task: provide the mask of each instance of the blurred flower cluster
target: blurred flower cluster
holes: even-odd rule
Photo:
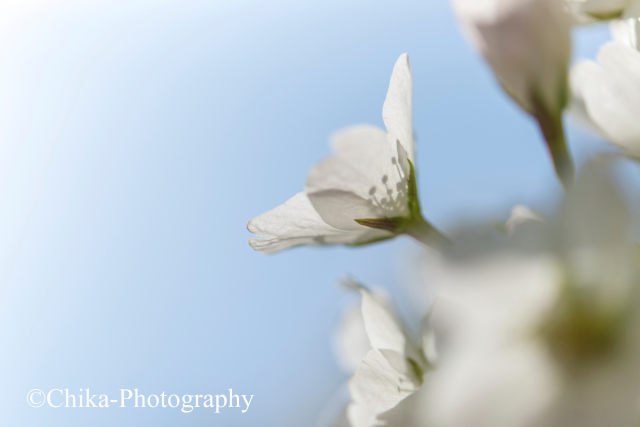
[[[557,175],[565,191],[557,213],[546,217],[523,206],[516,206],[504,226],[462,226],[457,232],[441,233],[421,212],[417,188],[412,119],[412,70],[406,53],[396,61],[382,113],[386,131],[372,126],[358,126],[338,132],[332,137],[333,156],[321,161],[309,174],[304,191],[272,210],[249,221],[247,229],[257,236],[248,243],[255,249],[269,254],[298,245],[342,244],[359,246],[407,234],[423,244],[425,311],[420,325],[407,325],[399,318],[388,297],[348,278],[343,285],[359,293],[361,303],[346,313],[338,334],[340,361],[352,375],[348,385],[350,397],[334,426],[521,427],[627,427],[640,425],[640,291],[637,243],[633,240],[634,216],[616,178],[621,164],[637,162],[640,149],[640,0],[453,0],[454,9],[468,38],[490,66],[503,90],[537,123]],[[619,149],[592,159],[576,173],[565,138],[563,115],[568,112]],[[613,41],[601,47],[596,61],[582,60],[571,66],[572,26],[609,20]]]

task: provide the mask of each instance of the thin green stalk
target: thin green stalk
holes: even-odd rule
[[[556,174],[566,191],[572,186],[575,175],[575,170],[573,162],[567,146],[565,135],[564,127],[561,116],[556,117],[545,114],[537,114],[536,119],[546,142],[549,152],[551,156]]]
[[[412,219],[412,220],[406,227],[404,231],[406,234],[426,245],[436,249],[451,243],[450,239],[433,226],[420,215],[418,215]]]

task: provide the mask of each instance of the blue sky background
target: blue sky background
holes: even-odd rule
[[[354,300],[335,284],[347,272],[368,284],[386,288],[402,302],[401,286],[408,260],[420,256],[420,246],[404,238],[360,249],[302,248],[268,257],[250,250],[245,222],[301,191],[309,168],[330,151],[326,140],[333,131],[360,122],[382,126],[381,110],[394,62],[402,52],[409,52],[414,70],[414,125],[418,140],[418,178],[423,210],[444,231],[469,218],[506,217],[513,204],[524,203],[545,210],[561,195],[543,145],[532,122],[501,93],[488,69],[461,36],[446,0],[349,1],[52,0],[14,0],[0,6],[0,366],[0,425],[7,426],[311,426],[327,401],[347,378],[334,361],[330,340],[344,307]],[[76,409],[30,408],[25,400],[28,390],[66,388],[76,395],[81,388],[117,396],[119,388],[137,388],[144,394],[220,394],[233,387],[235,393],[256,395],[247,414],[226,408],[219,415],[203,408],[186,415],[175,409]],[[576,55],[592,57],[608,35],[606,25],[579,31]],[[602,142],[571,126],[571,148],[580,160],[603,148]]]

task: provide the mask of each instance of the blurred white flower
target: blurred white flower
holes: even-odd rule
[[[470,39],[490,65],[504,89],[519,105],[536,119],[548,145],[557,172],[565,187],[569,186],[573,178],[573,164],[567,151],[561,114],[568,101],[567,71],[571,55],[570,20],[559,0],[453,0],[457,14]]]
[[[342,244],[359,245],[391,238],[404,232],[420,239],[438,233],[421,217],[413,168],[414,150],[412,119],[412,79],[409,58],[405,53],[396,61],[383,109],[383,117],[387,132],[373,126],[356,126],[337,133],[331,141],[335,154],[319,163],[309,174],[304,192],[299,193],[282,205],[249,221],[247,225],[248,230],[263,239],[250,239],[249,243],[255,249],[265,253],[270,253],[295,246],[307,244]]]
[[[640,90],[640,52],[622,43],[612,42],[603,46],[598,54],[597,63],[587,59],[574,67],[571,73],[571,85],[573,97],[573,112],[588,125],[601,133],[604,138],[636,155],[640,154]]]
[[[448,272],[446,288],[434,309],[433,318],[434,326],[441,335],[439,366],[425,379],[422,415],[426,425],[441,427],[594,427],[606,425],[625,426],[635,425],[639,419],[638,402],[640,398],[640,368],[636,364],[640,355],[639,322],[628,318],[629,309],[618,300],[607,295],[608,282],[599,282],[599,289],[592,294],[588,284],[566,282],[568,277],[566,268],[551,257],[498,256],[455,268]],[[638,311],[637,295],[626,293],[627,302],[634,301],[634,310]]]
[[[422,389],[382,417],[404,427],[420,426],[439,427],[588,427],[637,425],[640,415],[640,307],[639,278],[634,249],[626,240],[630,219],[626,206],[610,176],[607,163],[588,165],[567,196],[556,222],[541,225],[549,228],[547,249],[539,251],[520,250],[509,247],[487,252],[442,258],[441,264],[432,270],[432,285],[441,290],[429,318],[437,337],[437,363],[425,378]]]
[[[370,348],[359,363],[354,375],[349,382],[351,401],[347,408],[347,417],[352,427],[368,427],[386,425],[377,418],[382,413],[391,409],[421,386],[424,373],[427,369],[428,364],[420,346],[415,343],[389,305],[382,299],[372,294],[365,288],[352,282],[351,286],[359,290],[362,299],[361,306],[361,318]]]
[[[433,368],[424,376],[424,386],[380,417],[390,425],[406,427],[528,427],[531,420],[550,407],[558,393],[560,378],[552,358],[544,345],[535,339],[540,320],[554,304],[558,291],[557,270],[552,256],[500,253],[468,260],[442,259],[438,266],[433,265],[430,284],[438,287],[441,291],[430,312],[429,323],[436,333],[438,358]]]
[[[443,264],[433,279],[442,282],[442,291],[433,310],[432,321],[439,338],[438,352],[439,362],[436,369],[424,384],[424,416],[431,425],[441,427],[522,427],[530,425],[531,420],[551,405],[558,392],[559,379],[553,361],[544,345],[534,338],[540,321],[553,306],[558,293],[557,270],[552,258],[544,256],[534,257],[503,254],[471,262]]]

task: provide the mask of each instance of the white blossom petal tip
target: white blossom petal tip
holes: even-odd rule
[[[506,227],[509,234],[513,234],[516,229],[517,228],[523,225],[532,223],[542,223],[546,222],[544,216],[538,212],[534,211],[527,207],[523,205],[517,205],[512,208],[510,217],[506,222]]]
[[[383,119],[391,140],[400,142],[407,151],[408,156],[410,160],[414,161],[414,146],[412,116],[412,95],[413,89],[411,65],[408,55],[404,53],[399,58],[395,64],[388,91],[383,108]]]

